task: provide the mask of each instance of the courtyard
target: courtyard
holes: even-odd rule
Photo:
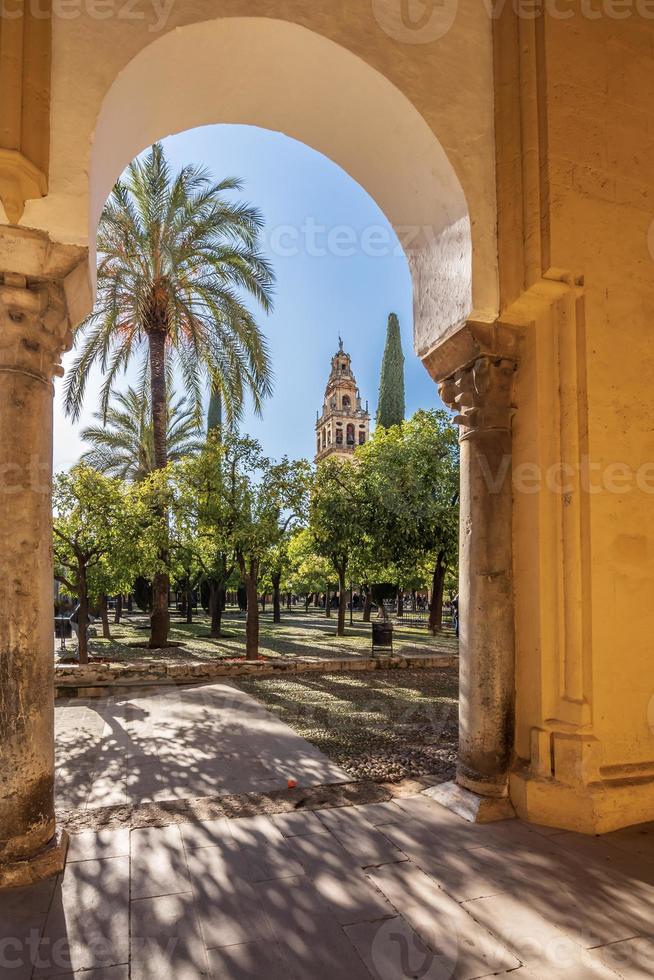
[[[245,656],[246,616],[234,607],[228,607],[223,616],[221,638],[211,637],[209,616],[201,609],[194,611],[192,624],[187,623],[183,615],[171,611],[170,643],[175,645],[166,651],[149,650],[146,643],[150,626],[149,616],[138,611],[123,615],[119,624],[110,623],[111,639],[103,639],[99,620],[94,624],[90,647],[91,656],[117,662],[161,659],[163,655],[167,661],[184,662],[237,658]],[[369,656],[371,651],[371,624],[363,621],[361,611],[354,612],[352,625],[347,618],[345,636],[336,636],[336,609],[327,618],[324,611],[311,608],[306,613],[302,603],[289,610],[283,608],[281,623],[274,624],[270,604],[260,617],[259,654],[265,658],[298,657],[320,660],[341,657]],[[426,616],[412,618],[409,612],[407,625],[394,625],[394,646],[397,652],[453,654],[457,652],[458,644],[450,628],[434,636],[426,628]],[[57,659],[76,653],[76,640],[67,640],[66,653],[61,652],[60,642],[56,641]]]
[[[270,978],[393,980],[407,977],[471,979],[497,975],[537,980],[548,978],[642,978],[652,976],[651,903],[654,896],[654,829],[643,825],[595,838],[510,820],[472,825],[434,801],[417,781],[377,784],[377,802],[358,802],[351,775],[238,685],[227,683],[184,688],[152,688],[86,701],[71,699],[58,704],[57,808],[60,824],[70,831],[69,857],[63,875],[0,895],[0,974],[1,978],[78,977],[84,980]]]

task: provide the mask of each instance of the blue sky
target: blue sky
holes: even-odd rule
[[[407,416],[419,408],[441,407],[436,388],[412,350],[412,288],[407,262],[385,217],[367,192],[333,162],[306,146],[280,134],[251,127],[221,125],[192,130],[165,140],[166,151],[175,169],[190,161],[208,166],[216,176],[239,176],[245,181],[241,197],[258,206],[266,219],[265,250],[276,271],[277,281],[274,312],[258,319],[269,341],[275,378],[273,396],[265,403],[263,417],[258,419],[248,407],[241,429],[260,440],[268,456],[313,457],[316,410],[321,407],[331,357],[337,348],[340,333],[349,352],[363,399],[368,399],[374,417],[388,313],[396,312],[400,319],[404,349]],[[72,426],[62,413],[59,390],[55,402],[55,470],[74,465],[84,447],[78,434],[97,407],[98,375],[90,383],[80,424]]]

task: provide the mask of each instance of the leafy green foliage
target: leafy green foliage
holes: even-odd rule
[[[106,475],[134,481],[142,480],[155,469],[154,438],[151,407],[148,395],[129,387],[126,392],[115,395],[105,417],[99,412],[94,414],[95,424],[82,430],[81,437],[93,447],[82,455],[81,461]],[[175,401],[169,401],[166,442],[169,461],[174,462],[191,453],[197,453],[203,444],[194,408],[190,406],[184,397]]]
[[[135,358],[140,360],[142,376],[141,390],[146,390],[150,366],[149,337],[156,332],[165,336],[166,369],[176,362],[200,418],[203,382],[208,379],[212,389],[220,395],[229,419],[240,417],[246,392],[250,392],[257,410],[270,391],[270,370],[266,342],[241,295],[249,293],[265,312],[270,310],[274,275],[258,247],[264,218],[252,205],[230,201],[229,195],[243,186],[236,177],[217,181],[208,171],[189,164],[173,175],[160,144],[155,144],[147,154],[131,163],[122,179],[117,182],[101,216],[98,232],[98,295],[94,311],[77,329],[75,337],[79,352],[65,383],[65,407],[74,418],[78,418],[92,365],[98,364],[104,376],[100,409],[105,415],[117,378]]]
[[[288,545],[288,551],[289,565],[288,578],[289,587],[295,592],[306,595],[326,592],[334,578],[334,569],[329,559],[317,553],[312,532],[309,528],[304,528],[297,531],[291,538]]]
[[[80,603],[80,659],[83,663],[87,657],[87,619],[89,604],[106,596],[130,590],[138,569],[140,532],[142,516],[138,501],[134,500],[122,481],[106,477],[87,466],[81,464],[69,472],[56,475],[53,488],[54,574],[70,595],[78,598]]]
[[[312,489],[309,526],[316,554],[328,560],[338,579],[340,596],[338,627],[338,635],[343,635],[345,629],[346,579],[352,556],[361,539],[361,516],[362,506],[360,470],[356,464],[330,457],[318,464]]]

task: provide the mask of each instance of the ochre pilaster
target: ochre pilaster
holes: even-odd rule
[[[4,0],[0,17],[0,200],[10,223],[17,224],[22,216],[26,200],[44,196],[47,192],[50,126],[51,5],[50,0],[41,0],[36,4],[21,0]]]

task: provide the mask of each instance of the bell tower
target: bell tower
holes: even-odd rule
[[[317,414],[316,429],[316,441],[317,449],[315,460],[317,462],[329,456],[347,458],[352,456],[357,446],[365,444],[368,440],[370,419],[367,402],[363,409],[360,393],[351,366],[351,356],[343,350],[343,340],[339,336],[339,349],[332,358],[331,369],[325,392],[322,414]]]

